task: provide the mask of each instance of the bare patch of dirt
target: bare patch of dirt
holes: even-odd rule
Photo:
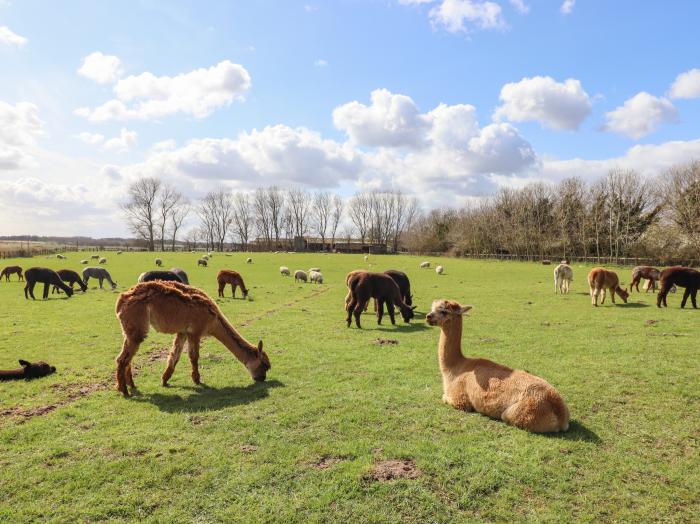
[[[493,343],[497,342],[497,339],[493,338],[483,338],[479,339],[479,342],[484,343]]]
[[[258,450],[258,446],[246,444],[245,445],[241,445],[240,448],[241,452],[246,453],[252,453],[257,451]]]
[[[375,463],[369,475],[370,480],[385,482],[398,479],[415,479],[422,475],[420,471],[412,460],[407,459],[401,460],[386,460]]]
[[[196,426],[201,424],[206,420],[205,417],[195,415],[191,415],[188,420],[191,424]]]
[[[168,360],[167,359],[170,349],[171,348],[167,346],[163,346],[155,350],[148,355],[147,363],[151,363],[156,362]]]
[[[651,319],[645,321],[645,325],[649,326],[657,324],[660,321]]]
[[[398,345],[400,341],[393,339],[388,339],[379,338],[375,339],[374,343],[378,345]]]
[[[203,356],[204,359],[209,360],[215,362],[220,362],[224,360],[224,359],[221,355],[208,353]]]
[[[327,469],[333,466],[346,460],[348,460],[344,458],[336,457],[323,457],[317,462],[310,465],[316,469],[323,470]]]

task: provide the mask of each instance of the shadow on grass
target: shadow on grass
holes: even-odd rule
[[[599,444],[603,442],[601,438],[593,431],[589,429],[579,422],[574,420],[570,420],[570,426],[568,431],[562,433],[548,434],[546,436],[557,439],[575,441],[584,441]]]
[[[207,386],[183,388],[194,391],[186,396],[175,394],[163,394],[159,393],[149,394],[143,394],[132,397],[133,401],[150,403],[155,405],[162,411],[170,413],[188,412],[192,413],[217,410],[233,406],[245,405],[267,397],[269,388],[285,387],[285,384],[277,380],[271,380],[263,382],[255,382],[243,387],[226,387],[218,389]]]
[[[376,330],[386,332],[397,332],[401,333],[408,332],[413,332],[425,330],[431,328],[427,324],[419,322],[412,322],[408,324],[403,323],[399,324],[398,321],[396,325],[391,325],[389,322],[389,325],[377,325]]]
[[[618,303],[617,305],[624,308],[637,308],[650,307],[650,304],[638,302],[633,303],[629,302],[631,303],[621,304]]]

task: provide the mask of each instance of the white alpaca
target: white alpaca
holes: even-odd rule
[[[569,292],[570,283],[573,279],[573,271],[571,267],[567,264],[561,263],[554,270],[554,279],[555,293],[560,293],[564,294]]]

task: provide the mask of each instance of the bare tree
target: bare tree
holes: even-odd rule
[[[663,195],[667,208],[667,215],[670,220],[678,229],[682,237],[681,243],[687,242],[695,252],[695,257],[700,251],[700,162],[695,161],[685,165],[675,166],[663,177]]]
[[[171,250],[175,252],[175,245],[177,237],[177,234],[190,211],[190,202],[186,197],[179,195],[178,202],[173,207],[170,212],[170,226],[171,246]]]
[[[299,188],[292,188],[287,191],[286,206],[291,222],[292,237],[302,237],[306,235],[309,230],[308,221],[309,210],[311,201],[309,193],[303,189]]]
[[[267,204],[268,206],[271,229],[274,235],[275,243],[275,248],[279,247],[280,234],[283,225],[284,211],[284,206],[285,202],[284,195],[280,189],[276,186],[273,186],[267,189]]]
[[[258,188],[255,192],[253,198],[253,211],[255,219],[256,228],[259,236],[263,238],[268,249],[271,249],[272,230],[273,232],[269,203],[266,190],[262,188]]]
[[[335,250],[335,243],[336,235],[343,213],[344,203],[341,197],[337,195],[333,195],[332,202],[331,221],[330,225],[331,229],[331,249]]]
[[[329,223],[332,219],[332,197],[330,193],[326,191],[322,192],[319,192],[314,195],[313,206],[314,231],[321,237],[322,245],[322,249],[325,249],[326,234],[328,229]]]
[[[145,177],[131,184],[128,189],[128,201],[121,206],[126,216],[130,229],[137,237],[146,241],[149,251],[155,251],[155,231],[157,216],[157,204],[162,182],[158,179],[150,177]]]
[[[235,231],[243,250],[247,249],[248,244],[253,222],[252,209],[250,201],[250,197],[247,193],[239,192],[234,197],[234,203],[233,220]]]
[[[368,235],[372,221],[371,212],[372,212],[371,203],[367,194],[365,193],[358,193],[350,199],[348,209],[350,218],[360,238],[362,245],[364,245]]]
[[[410,198],[404,195],[400,192],[396,192],[393,196],[395,200],[395,205],[394,220],[390,227],[392,239],[392,247],[394,252],[398,251],[400,238],[406,229],[410,228],[413,222],[418,214],[419,210],[418,200],[414,197]]]

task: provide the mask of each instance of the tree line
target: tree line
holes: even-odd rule
[[[524,258],[537,259],[551,256],[608,258],[641,257],[691,259],[700,258],[700,161],[676,166],[654,179],[645,178],[632,170],[614,169],[601,179],[590,184],[577,177],[566,179],[557,184],[533,183],[519,189],[503,188],[493,196],[461,209],[445,208],[429,211],[404,238],[407,249],[418,252],[451,252],[455,254],[506,254]]]

